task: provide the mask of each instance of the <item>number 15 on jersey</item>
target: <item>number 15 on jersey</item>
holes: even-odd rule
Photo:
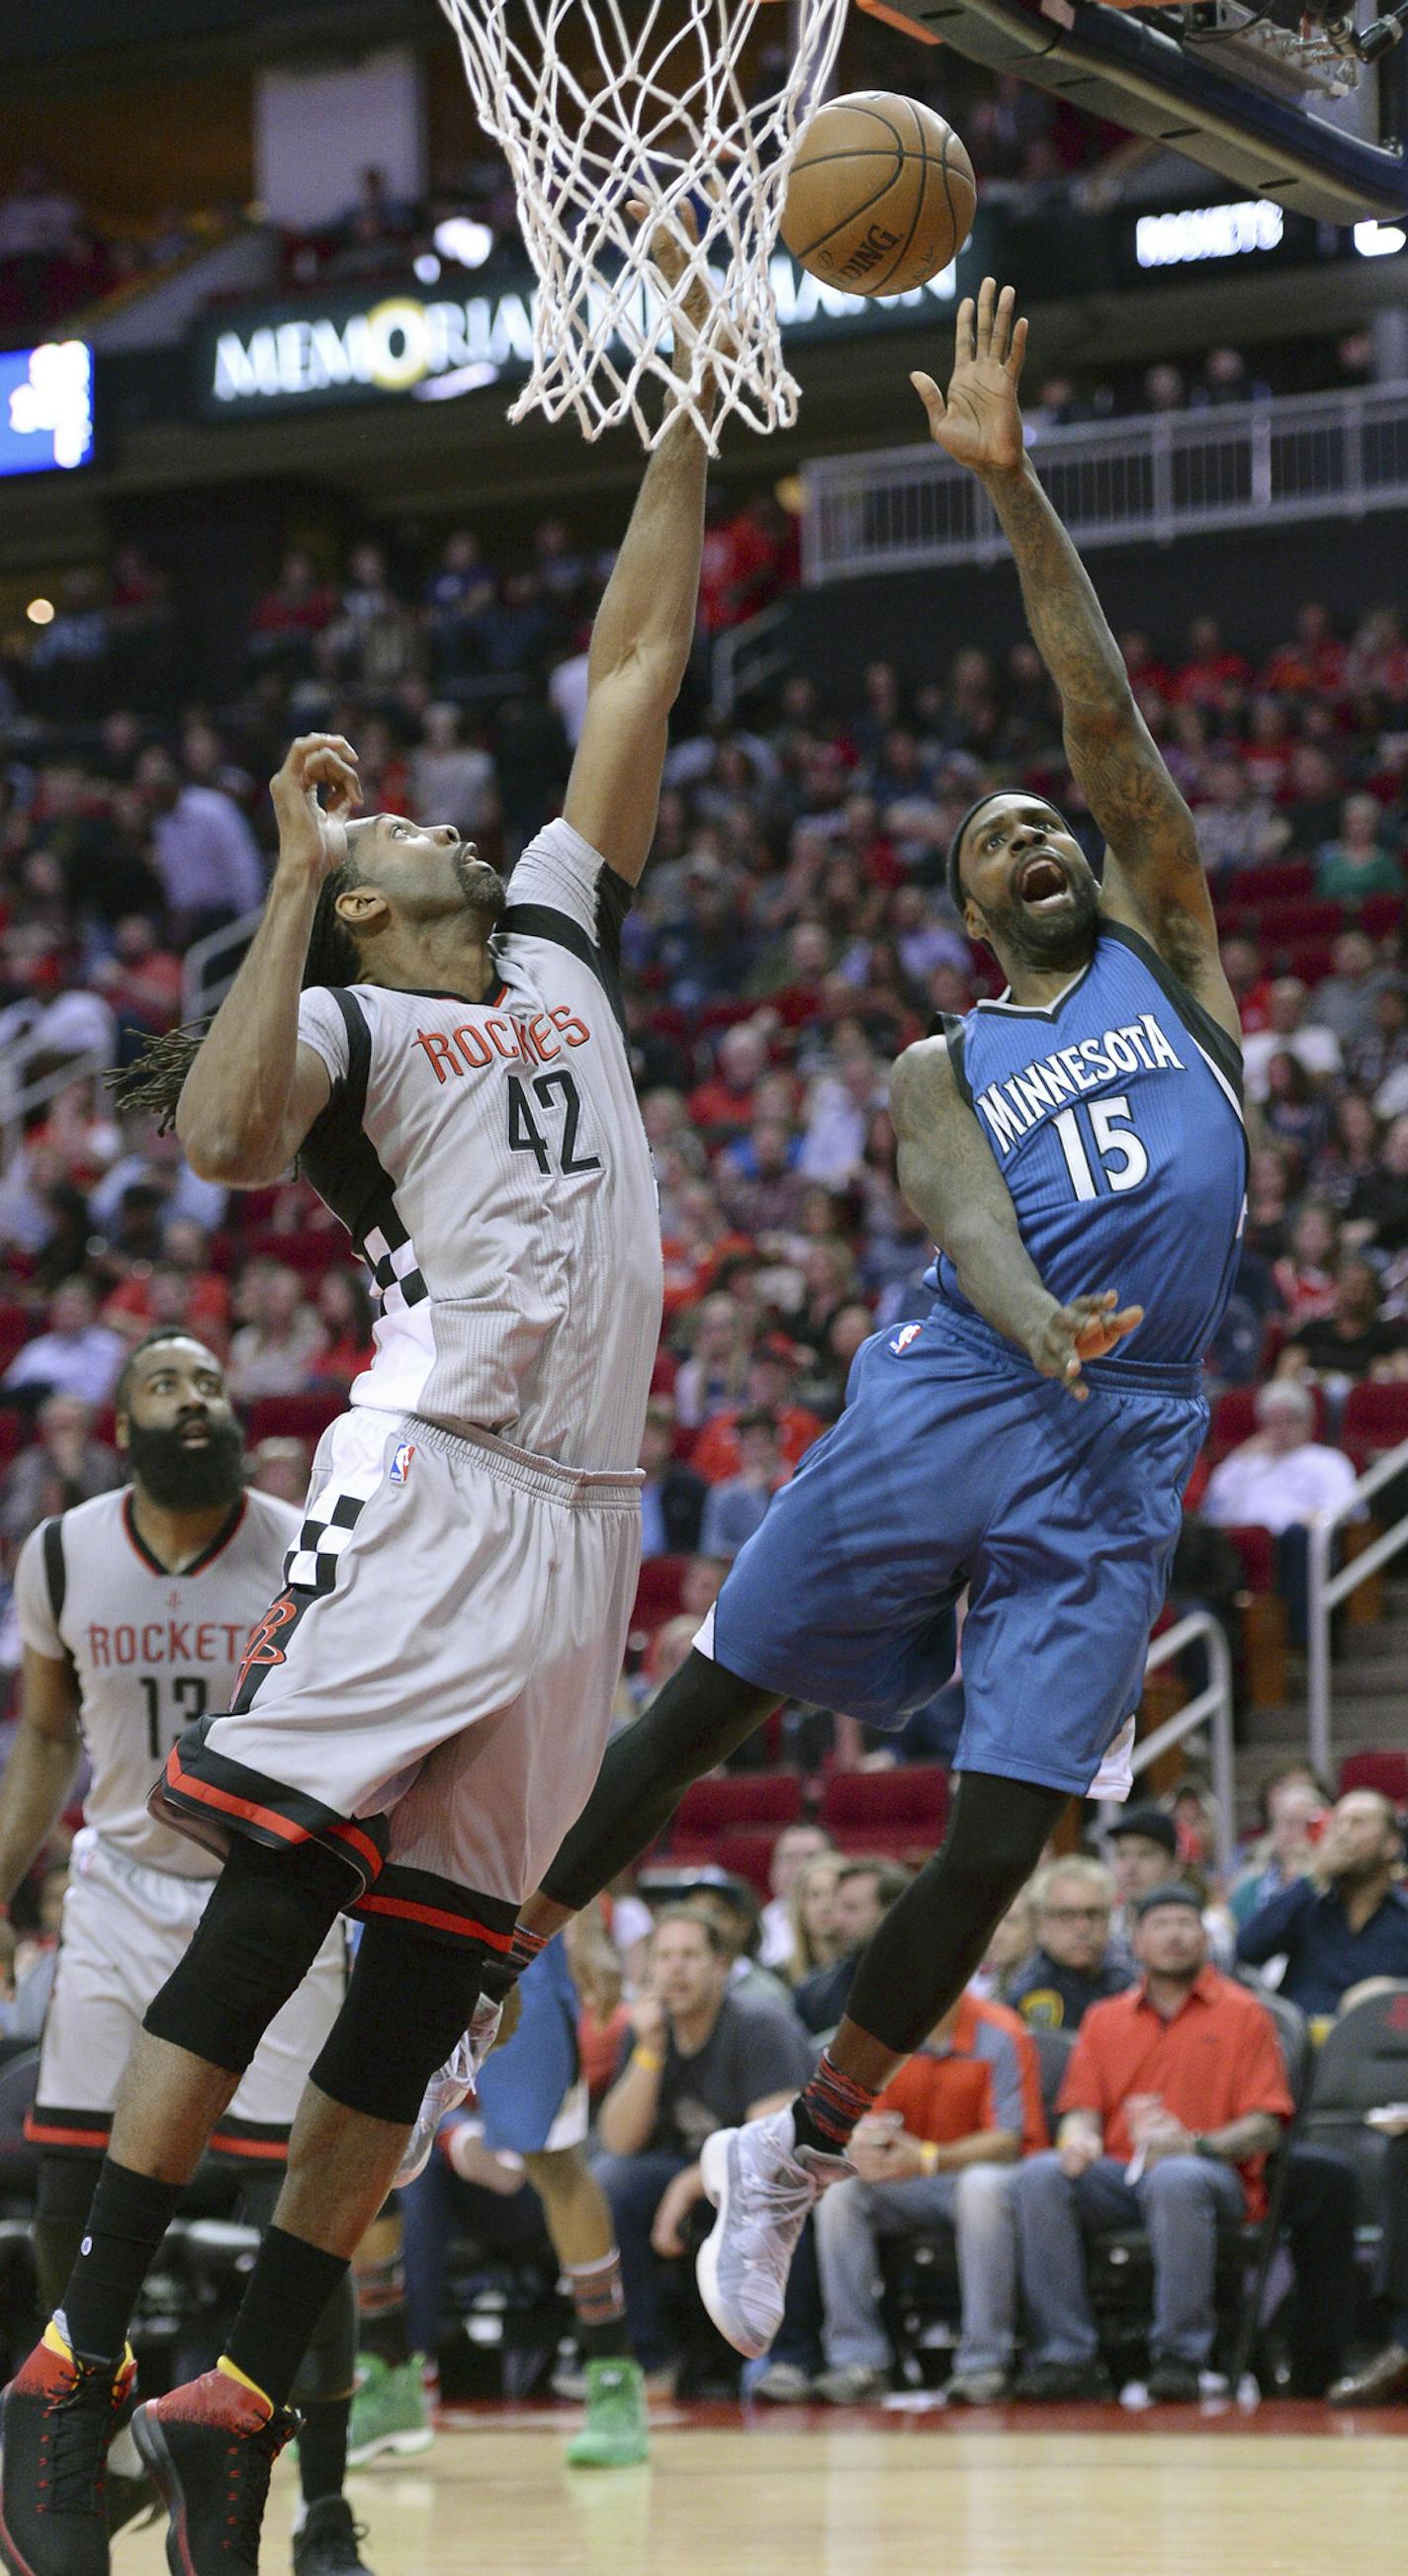
[[[1077,1200],[1092,1201],[1105,1194],[1124,1194],[1139,1188],[1149,1174],[1149,1156],[1134,1128],[1127,1095],[1120,1095],[1060,1112],[1053,1121]]]

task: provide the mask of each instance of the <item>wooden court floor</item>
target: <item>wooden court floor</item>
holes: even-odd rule
[[[424,2458],[362,2474],[350,2485],[374,2576],[796,2576],[1100,2576],[1331,2576],[1402,2576],[1408,2544],[1408,2413],[1349,2418],[1302,2407],[1269,2407],[1252,2416],[1182,2410],[1154,2419],[1076,2411],[1060,2422],[997,2414],[956,2423],[937,2413],[745,2417],[722,2405],[664,2417],[648,2468],[604,2473],[568,2472],[560,2454],[570,2411],[487,2410],[451,2423]],[[260,2565],[271,2574],[289,2567],[287,2535],[295,2482],[279,2470]],[[165,2576],[164,2550],[153,2533],[117,2545],[115,2576]]]

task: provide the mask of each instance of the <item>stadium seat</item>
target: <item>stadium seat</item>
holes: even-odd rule
[[[328,1427],[346,1408],[346,1395],[340,1388],[330,1388],[293,1394],[257,1398],[250,1404],[246,1417],[246,1432],[251,1447],[267,1438],[295,1438],[317,1442]]]
[[[1209,1462],[1215,1466],[1235,1447],[1252,1436],[1256,1429],[1255,1403],[1258,1389],[1238,1387],[1225,1390],[1213,1404],[1207,1448]],[[1309,1389],[1315,1409],[1314,1439],[1322,1440],[1326,1437],[1327,1414],[1323,1393],[1317,1386]]]
[[[349,1248],[341,1233],[328,1228],[309,1227],[295,1234],[271,1228],[259,1228],[247,1239],[245,1258],[276,1262],[294,1270],[303,1277],[316,1280],[330,1267],[349,1263]]]
[[[1398,927],[1403,917],[1403,897],[1393,894],[1377,894],[1366,899],[1357,916],[1359,924],[1373,939],[1383,938]]]
[[[1307,2141],[1340,2152],[1354,2168],[1359,2189],[1362,2227],[1378,2230],[1386,2139],[1364,2124],[1366,2110],[1408,2100],[1408,1983],[1395,1981],[1353,2006],[1332,2025],[1316,2060],[1305,2127]]]
[[[1392,1749],[1363,1748],[1345,1759],[1339,1772],[1338,1795],[1343,1796],[1356,1789],[1371,1789],[1386,1797],[1398,1808],[1408,1807],[1408,1753]]]
[[[1254,1593],[1269,1593],[1275,1591],[1274,1546],[1271,1532],[1257,1525],[1225,1527],[1224,1534],[1235,1546],[1241,1560],[1247,1589]]]
[[[771,1894],[771,1857],[779,1828],[771,1825],[734,1827],[715,1832],[672,1837],[667,1862],[682,1869],[706,1866],[724,1871],[746,1882],[764,1902]]]
[[[942,1839],[948,1804],[948,1772],[940,1765],[910,1765],[882,1771],[833,1773],[824,1783],[820,1820],[841,1850],[901,1858],[931,1855]]]
[[[636,1654],[643,1654],[655,1632],[680,1611],[682,1583],[687,1560],[683,1555],[668,1554],[642,1560],[628,1635],[629,1648]]]
[[[1341,1444],[1361,1472],[1381,1454],[1408,1440],[1408,1381],[1365,1382],[1355,1386],[1348,1395],[1341,1426]]]
[[[719,1833],[731,1827],[769,1827],[774,1837],[801,1817],[803,1806],[803,1781],[796,1771],[745,1772],[703,1778],[689,1786],[676,1812],[672,1851],[680,1838]]]
[[[1256,917],[1258,932],[1263,943],[1271,947],[1294,942],[1332,939],[1343,925],[1343,908],[1340,903],[1320,898],[1297,898],[1264,903],[1258,907]]]
[[[1228,894],[1241,907],[1258,907],[1273,902],[1311,898],[1314,890],[1313,870],[1308,860],[1292,858],[1268,863],[1239,871],[1228,887]]]

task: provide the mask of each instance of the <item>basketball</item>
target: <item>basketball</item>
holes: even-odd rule
[[[967,239],[975,209],[976,185],[968,152],[951,127],[932,109],[900,94],[865,90],[838,98],[820,108],[806,128],[789,175],[781,226],[782,240],[801,266],[828,283],[865,296],[896,295],[919,286],[945,268]]]

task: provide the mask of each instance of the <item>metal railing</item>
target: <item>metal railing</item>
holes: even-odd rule
[[[1210,1677],[1206,1686],[1153,1731],[1136,1741],[1131,1768],[1136,1779],[1169,1750],[1205,1723],[1210,1728],[1212,1785],[1215,1808],[1215,1852],[1218,1871],[1225,1876],[1232,1869],[1236,1835],[1232,1663],[1225,1632],[1211,1612],[1191,1611],[1152,1641],[1146,1660],[1145,1678],[1191,1645],[1201,1642],[1207,1655]],[[1112,1820],[1119,1811],[1112,1806],[1108,1812]]]
[[[710,692],[714,709],[726,718],[732,716],[741,700],[767,685],[787,668],[791,657],[786,643],[779,636],[779,629],[786,626],[788,612],[785,603],[779,602],[766,607],[736,627],[724,631],[715,639],[710,656]]]
[[[1408,384],[1397,384],[1040,431],[1030,449],[1052,501],[1078,545],[1162,542],[1193,532],[1301,522],[1311,516],[1352,516],[1408,502]],[[802,576],[809,585],[862,574],[997,560],[1007,549],[982,485],[931,443],[816,461],[807,467]]]
[[[53,1049],[42,1047],[30,1036],[8,1048],[0,1068],[0,1135],[6,1164],[23,1143],[30,1116],[76,1084],[101,1078],[108,1068],[110,1058],[92,1050],[52,1063]],[[27,1064],[36,1056],[49,1060],[49,1070],[36,1075],[26,1071]]]
[[[1330,1571],[1335,1533],[1380,1489],[1408,1468],[1408,1441],[1385,1453],[1359,1478],[1348,1501],[1336,1511],[1316,1513],[1308,1530],[1308,1621],[1307,1648],[1308,1746],[1310,1761],[1319,1775],[1329,1778],[1332,1760],[1331,1621],[1333,1610],[1364,1581],[1408,1545],[1408,1514],[1394,1523],[1336,1572]]]
[[[183,956],[181,1010],[183,1020],[192,1020],[213,1014],[229,990],[261,917],[262,907],[258,907],[195,942]]]

